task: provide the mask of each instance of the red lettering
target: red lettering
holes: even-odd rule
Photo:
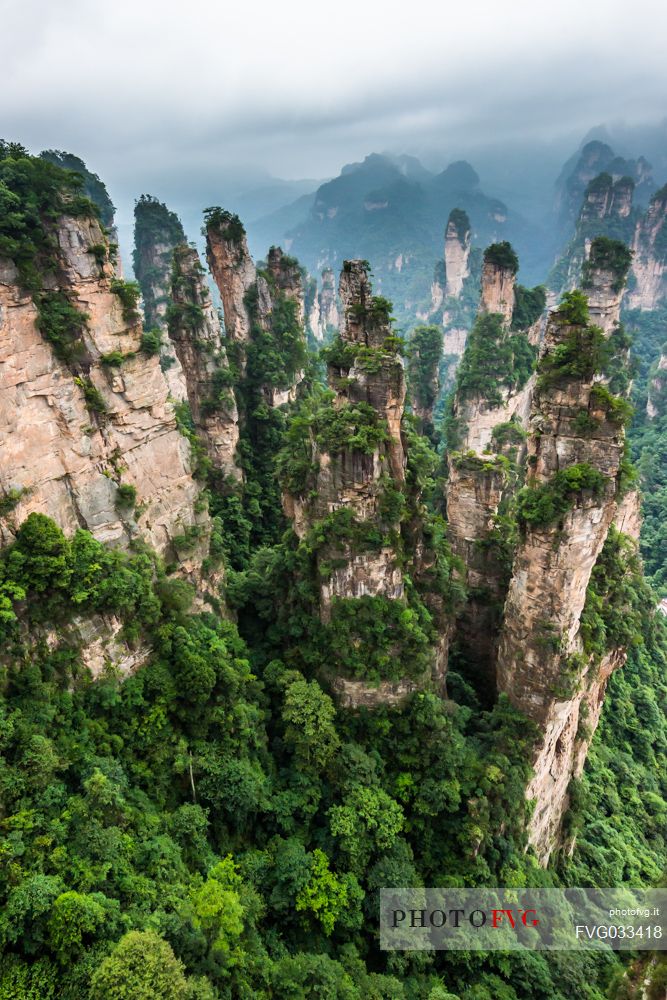
[[[492,909],[492,926],[495,928],[499,927],[502,921],[502,915],[505,914],[508,918],[512,928],[515,928],[515,919],[512,911],[508,909],[500,909],[502,910]]]

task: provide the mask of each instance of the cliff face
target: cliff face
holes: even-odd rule
[[[591,179],[585,190],[574,233],[562,256],[552,270],[549,280],[550,287],[559,293],[578,287],[592,241],[597,237],[605,237],[631,243],[636,226],[637,210],[632,207],[636,182],[629,176],[614,177],[611,173],[603,172]]]
[[[633,240],[634,256],[632,266],[633,279],[627,293],[626,302],[628,308],[637,308],[643,310],[655,309],[667,300],[667,184],[657,192],[652,198],[645,216],[638,221]]]
[[[406,446],[401,427],[406,390],[398,339],[393,335],[389,318],[390,303],[373,296],[365,261],[345,261],[338,289],[344,312],[341,334],[330,349],[328,375],[331,392],[306,403],[299,438],[292,442],[290,459],[283,464],[284,509],[300,539],[318,538],[316,554],[320,618],[328,627],[340,628],[341,615],[348,614],[362,623],[372,604],[374,621],[385,621],[386,635],[397,635],[382,672],[371,681],[349,675],[343,655],[333,666],[332,684],[343,704],[353,707],[396,703],[432,679],[443,689],[450,627],[443,599],[430,585],[439,558],[427,540],[427,532],[417,513],[417,495],[407,515]],[[439,635],[428,652],[414,658],[401,674],[402,640],[397,623],[403,613],[415,615],[415,586],[439,627]],[[404,543],[402,522],[409,526],[410,542]],[[405,585],[404,566],[412,579],[411,590]]]
[[[453,210],[449,217],[445,234],[444,256],[446,281],[444,293],[446,297],[458,297],[462,290],[464,281],[469,275],[469,262],[471,243],[471,235],[470,224],[467,214],[458,210]]]
[[[312,302],[309,312],[309,325],[314,337],[321,342],[338,330],[340,325],[334,271],[326,267],[322,272],[320,289],[315,288]]]
[[[166,317],[170,294],[173,253],[175,247],[188,242],[179,218],[162,203],[148,195],[142,195],[135,204],[135,219],[133,260],[135,276],[141,288],[145,328],[166,330]]]
[[[235,454],[239,439],[238,412],[232,386],[233,381],[221,335],[220,322],[212,302],[198,254],[195,248],[186,244],[178,247],[173,251],[173,264],[168,332],[184,374],[188,401],[195,429],[203,441],[214,468],[220,473],[240,478],[240,472],[235,463]]]
[[[208,263],[222,299],[227,337],[241,345],[241,366],[245,366],[245,353],[243,349],[250,337],[251,322],[245,299],[246,295],[257,279],[256,269],[249,252],[245,231],[237,217],[218,209],[210,213],[207,218],[206,243]]]
[[[666,408],[667,386],[667,356],[663,353],[660,357],[656,367],[651,376],[649,383],[647,403],[647,415],[652,420],[664,414]]]
[[[578,299],[550,315],[531,408],[528,444],[528,487],[519,498],[520,537],[515,556],[500,638],[497,668],[498,688],[540,728],[534,756],[534,775],[526,794],[538,801],[529,828],[530,839],[542,861],[547,859],[557,842],[560,824],[568,803],[567,790],[572,777],[580,773],[597,722],[609,673],[624,661],[624,651],[614,649],[599,659],[587,653],[580,625],[588,584],[617,510],[618,478],[624,443],[622,401],[611,395],[595,362],[600,336],[588,323],[585,308]],[[618,318],[618,272],[601,269],[588,280],[597,297],[597,311],[610,323]],[[632,513],[623,511],[622,522],[629,526]],[[609,289],[609,301],[603,302],[603,288]]]
[[[504,323],[508,326],[511,321],[514,305],[514,291],[516,280],[516,273],[514,269],[487,258],[483,262],[480,308],[481,312],[492,313],[501,315]]]
[[[529,368],[519,375],[517,368],[519,346],[528,359],[531,353],[525,333],[512,335],[509,330],[514,303],[514,290],[517,261],[508,255],[504,261],[498,247],[491,247],[486,253],[482,271],[480,314],[470,335],[462,361],[450,418],[453,430],[447,455],[448,475],[445,489],[449,538],[453,552],[465,562],[469,597],[456,623],[456,638],[484,681],[487,694],[492,695],[495,684],[495,651],[501,611],[507,583],[503,550],[506,545],[498,531],[498,515],[506,506],[518,475],[518,462],[523,450],[523,427],[527,422],[531,385]]]
[[[123,546],[141,537],[168,561],[178,561],[183,572],[197,582],[208,529],[208,515],[195,512],[199,488],[193,478],[190,445],[178,430],[158,358],[141,351],[142,327],[126,285],[114,281],[106,237],[96,219],[61,217],[53,234],[58,244],[56,276],[45,276],[45,289],[34,299],[22,290],[18,272],[9,260],[0,261],[0,478],[3,493],[17,499],[0,523],[0,539],[10,542],[16,526],[35,510],[49,515],[67,532],[83,526],[100,540]],[[68,327],[65,335],[59,317],[64,313]],[[69,360],[61,360],[66,346]]]

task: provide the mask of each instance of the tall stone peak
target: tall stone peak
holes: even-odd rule
[[[171,301],[167,314],[169,336],[184,374],[187,396],[194,427],[204,444],[214,470],[221,476],[230,475],[237,479],[242,477],[234,459],[239,438],[238,412],[233,390],[233,378],[228,361],[219,318],[212,302],[204,271],[196,247],[182,243],[174,249],[171,279]]]
[[[166,316],[169,297],[173,252],[175,247],[187,241],[180,219],[162,202],[150,195],[144,194],[135,202],[134,213],[135,220],[133,260],[134,272],[141,289],[145,324],[147,329],[166,330]]]
[[[632,253],[623,242],[603,236],[595,238],[587,248],[587,256],[582,269],[582,287],[586,292],[590,321],[601,327],[607,336],[613,332],[620,320],[621,301],[624,293],[626,279],[632,262]]]
[[[653,195],[645,215],[638,220],[632,243],[634,254],[632,270],[634,280],[627,294],[627,304],[629,308],[637,308],[644,311],[652,310],[664,304],[667,299],[667,184]]]
[[[445,232],[444,256],[446,281],[444,293],[447,297],[458,297],[462,290],[465,279],[469,273],[469,260],[471,244],[471,229],[469,217],[465,211],[458,209],[453,209],[449,216]]]
[[[483,259],[480,308],[482,312],[498,314],[502,316],[505,323],[510,324],[515,302],[514,291],[518,266],[518,259],[511,246],[507,241],[490,245],[485,251]]]
[[[495,657],[499,618],[508,580],[498,553],[497,521],[502,506],[506,509],[518,478],[518,466],[522,458],[532,382],[531,373],[536,351],[529,343],[527,331],[510,331],[515,301],[515,278],[519,262],[509,243],[491,245],[484,253],[479,313],[468,339],[458,372],[449,420],[447,460],[448,472],[445,490],[449,540],[453,551],[465,564],[469,598],[457,619],[455,636],[476,669],[486,694],[491,698],[495,688]]]
[[[329,392],[305,398],[288,448],[281,461],[285,511],[298,537],[314,547],[318,569],[319,611],[324,626],[340,620],[340,615],[367,614],[369,601],[378,620],[385,621],[390,634],[394,634],[396,616],[424,602],[440,630],[429,653],[406,666],[401,676],[371,682],[348,675],[344,662],[334,664],[332,684],[342,704],[353,707],[398,703],[419,687],[432,683],[443,691],[450,623],[444,599],[433,584],[433,569],[439,558],[427,540],[416,494],[412,501],[415,516],[408,518],[407,449],[402,427],[406,389],[399,339],[393,333],[390,316],[391,305],[385,299],[373,296],[368,263],[361,260],[344,261],[338,288],[344,312],[341,332],[327,350]],[[402,540],[409,521],[411,534],[409,545]],[[399,663],[401,643],[398,638],[393,658]],[[396,664],[388,661],[382,669],[395,672]],[[404,573],[408,572],[412,583],[408,585]]]
[[[612,650],[601,658],[590,653],[581,626],[588,584],[618,510],[619,476],[624,447],[624,421],[630,408],[610,391],[604,367],[602,344],[610,335],[610,327],[591,323],[584,294],[569,292],[560,308],[550,314],[530,409],[526,487],[519,496],[517,508],[520,531],[505,608],[497,661],[497,687],[539,727],[533,759],[534,775],[526,794],[538,802],[529,827],[530,840],[544,862],[556,846],[571,779],[580,773],[590,738],[597,722],[607,677],[625,659],[623,650]],[[586,715],[586,730],[579,725]]]
[[[205,212],[206,250],[209,267],[218,287],[223,304],[226,334],[231,340],[246,345],[250,336],[250,319],[244,298],[257,278],[257,271],[249,252],[245,230],[238,216],[219,208],[211,208]]]
[[[267,271],[276,287],[285,297],[296,304],[299,324],[303,325],[305,317],[303,272],[296,258],[287,255],[280,247],[272,246],[267,254]]]

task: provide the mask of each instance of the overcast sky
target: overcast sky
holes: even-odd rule
[[[17,139],[35,150],[51,146],[76,152],[109,183],[113,197],[152,185],[165,190],[194,181],[206,185],[225,169],[256,167],[286,178],[336,175],[342,164],[380,149],[427,154],[442,151],[443,163],[478,143],[495,139],[581,137],[589,127],[614,118],[633,122],[658,120],[667,114],[666,5],[656,0],[412,0],[332,0],[177,0],[0,0],[0,136]]]

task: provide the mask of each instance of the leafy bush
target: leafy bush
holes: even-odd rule
[[[140,348],[144,353],[150,356],[158,354],[160,350],[162,342],[161,334],[159,330],[154,328],[143,332],[141,337]]]
[[[543,284],[530,289],[518,284],[515,287],[515,299],[511,326],[512,330],[520,331],[529,329],[542,315],[546,307],[546,288]]]
[[[588,492],[594,497],[600,497],[608,480],[596,469],[586,463],[579,463],[557,472],[549,481],[538,486],[526,486],[518,493],[516,501],[516,518],[522,526],[545,527],[551,524],[572,508],[583,493]]]
[[[245,236],[245,230],[241,221],[238,216],[219,207],[209,207],[204,210],[205,227],[204,232],[208,229],[214,228],[219,229],[223,238],[230,240],[233,243],[240,243]]]
[[[88,378],[82,377],[75,377],[74,382],[81,388],[83,392],[87,408],[91,411],[99,414],[103,414],[107,412],[107,405],[101,393],[93,383]]]
[[[129,325],[134,325],[140,321],[141,317],[138,307],[141,290],[139,284],[134,281],[127,281],[117,278],[113,278],[110,283],[110,288],[113,294],[117,295],[121,302],[123,320]]]
[[[519,260],[511,244],[507,241],[503,241],[492,244],[485,249],[483,259],[485,264],[491,264],[510,271],[514,275],[519,271]]]
[[[592,242],[588,258],[584,263],[582,271],[583,288],[591,287],[593,274],[599,270],[603,271],[608,270],[612,272],[615,277],[612,287],[617,292],[622,289],[632,262],[633,253],[623,242],[603,236],[597,236]]]
[[[57,357],[66,364],[73,364],[85,355],[85,346],[83,340],[83,333],[86,328],[89,316],[75,307],[63,291],[49,291],[36,294],[35,299],[38,311],[37,326],[46,339],[52,346]]]
[[[137,499],[137,488],[130,484],[119,484],[117,491],[115,501],[117,507],[122,510],[135,507]]]

